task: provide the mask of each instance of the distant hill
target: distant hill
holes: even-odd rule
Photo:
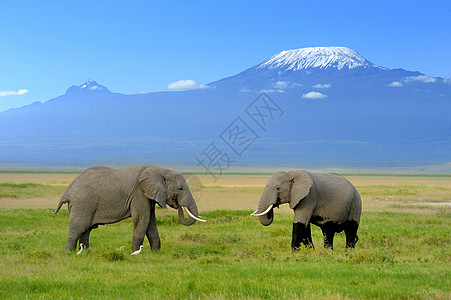
[[[208,88],[196,90],[129,95],[114,93],[92,80],[77,86],[70,87],[65,94],[56,98],[0,113],[0,164],[86,166],[96,164],[123,165],[147,162],[220,171],[226,171],[235,166],[299,168],[336,168],[413,167],[427,165],[439,165],[451,162],[451,80],[400,69],[390,69],[375,65],[347,47],[313,47],[285,51],[236,75],[208,84]]]

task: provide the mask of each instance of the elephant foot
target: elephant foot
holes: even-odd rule
[[[83,244],[85,248],[89,248],[89,237],[91,230],[90,228],[89,230],[88,230],[81,235],[79,239],[79,244]]]
[[[150,247],[152,251],[156,251],[160,249],[161,245],[160,238],[158,234],[158,231],[156,231],[156,225],[155,227],[155,232],[149,231],[146,234]]]
[[[66,245],[64,249],[65,251],[69,251],[72,252],[76,250],[77,249],[76,244],[74,247]]]
[[[159,239],[158,242],[151,242],[150,245],[152,251],[156,251],[160,250],[161,246]]]
[[[292,247],[291,245],[292,251],[299,251],[303,246],[306,249],[315,249],[315,248],[312,242],[307,240],[300,243],[296,244],[294,244],[292,242]]]
[[[311,236],[311,231],[310,224],[304,225],[306,224],[300,223],[293,223],[292,241],[291,246],[292,250],[295,251],[299,250],[302,244],[308,249],[313,248],[314,250],[314,247]]]
[[[353,249],[358,240],[357,232],[359,225],[356,221],[346,221],[343,225],[346,237],[346,246],[347,250],[349,248]]]
[[[324,248],[333,250],[333,244],[335,232],[339,232],[342,230],[340,225],[334,222],[328,222],[321,226],[320,225],[324,238]]]
[[[135,235],[134,235],[132,240],[132,244],[131,251],[134,252],[135,252],[141,249],[140,247],[143,245],[144,237],[139,237]]]
[[[79,237],[77,235],[71,234],[70,234],[68,238],[68,240],[65,246],[64,250],[67,251],[75,251],[77,248],[77,244]]]

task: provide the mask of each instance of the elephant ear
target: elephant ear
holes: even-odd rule
[[[293,172],[289,172],[293,175],[291,192],[290,199],[291,197],[290,204],[290,209],[294,209],[298,203],[308,195],[313,184],[313,181],[309,173],[302,171],[295,171]]]
[[[156,201],[159,206],[163,208],[166,208],[167,191],[163,176],[156,170],[150,168],[146,168],[142,173],[139,179],[139,183],[142,190],[147,198]]]

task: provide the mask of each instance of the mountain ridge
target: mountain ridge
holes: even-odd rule
[[[366,168],[381,167],[407,167],[449,163],[451,156],[451,84],[442,79],[429,77],[420,72],[401,69],[387,69],[382,67],[324,68],[319,67],[295,70],[259,68],[260,64],[234,75],[209,84],[209,88],[185,91],[128,95],[112,92],[94,80],[70,87],[65,94],[41,103],[37,103],[0,113],[0,164],[28,164],[86,166],[98,164],[117,165],[148,163],[201,167],[195,158],[204,155],[210,145],[217,145],[221,157],[228,155],[232,165],[243,166],[284,166],[289,168],[348,167]],[[238,155],[230,147],[232,141],[224,142],[227,136],[234,137],[233,132],[225,133],[238,124],[246,124],[255,142]],[[275,103],[283,113],[266,120],[268,125],[263,130],[247,112],[256,105],[259,118],[268,118],[268,104]],[[210,161],[212,169],[225,161]]]
[[[91,92],[95,91],[93,92],[111,93],[108,88],[99,84],[93,79],[88,79],[86,82],[80,85],[79,86],[75,85],[72,86],[67,89],[65,94],[68,95],[73,94],[77,94]]]
[[[357,80],[364,77],[366,81],[370,81],[377,77],[378,82],[383,77],[388,85],[397,80],[401,80],[406,77],[413,77],[426,75],[417,71],[409,71],[401,68],[395,69],[391,69],[379,66],[366,59],[352,49],[344,47],[309,47],[282,51],[263,62],[247,69],[237,74],[208,84],[208,86],[213,88],[242,91],[259,91],[266,90],[277,91],[278,82],[286,82],[288,86],[311,85],[321,84],[321,81],[329,81],[342,80],[343,77],[351,77]],[[380,85],[380,82],[375,83]]]

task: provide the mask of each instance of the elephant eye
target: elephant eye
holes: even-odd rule
[[[183,190],[183,187],[179,187],[179,190]]]
[[[279,191],[280,191],[280,187],[276,187],[276,190]]]

